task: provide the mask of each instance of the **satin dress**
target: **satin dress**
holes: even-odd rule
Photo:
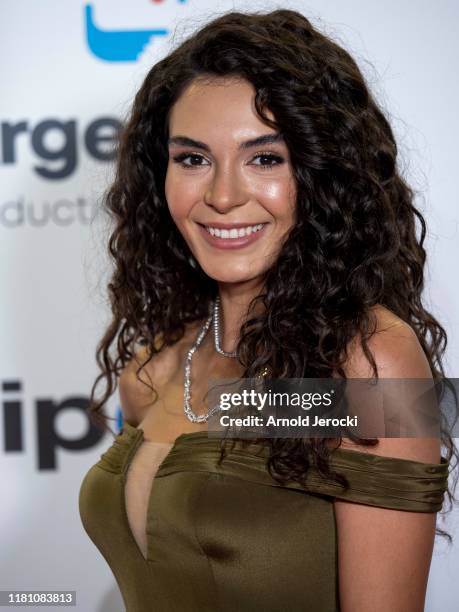
[[[182,434],[170,445],[147,446],[143,430],[126,422],[114,442],[84,477],[79,491],[79,512],[85,530],[112,570],[128,612],[339,612],[337,534],[333,500],[340,499],[380,507],[417,512],[436,512],[440,510],[447,485],[449,463],[442,457],[440,464],[430,464],[339,448],[331,452],[331,467],[348,477],[350,488],[346,490],[334,481],[323,479],[313,467],[309,471],[307,492],[299,483],[277,484],[266,468],[268,449],[263,443],[253,441],[245,448],[239,440],[231,451],[231,440],[227,444],[227,455],[219,465],[220,440],[208,436],[207,431]]]

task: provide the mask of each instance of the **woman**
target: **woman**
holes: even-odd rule
[[[264,14],[230,13],[213,20],[152,68],[142,84],[121,137],[116,177],[105,202],[116,224],[108,246],[116,267],[109,287],[113,318],[97,350],[101,371],[91,392],[91,417],[103,423],[102,408],[118,384],[124,419],[123,430],[85,477],[80,493],[80,511],[84,526],[115,574],[128,611],[270,611],[419,612],[423,607],[435,532],[436,512],[441,510],[451,457],[457,453],[449,435],[442,436],[448,455],[441,458],[439,438],[326,439],[259,439],[229,443],[207,436],[208,407],[204,399],[210,379],[269,375],[273,378],[439,378],[443,373],[441,359],[446,343],[446,332],[422,304],[425,222],[413,203],[413,193],[397,171],[393,133],[350,55],[314,28],[303,15],[286,9]],[[96,400],[95,388],[102,379],[108,383],[104,394]],[[415,219],[421,223],[421,239],[416,236]],[[115,342],[116,358],[109,352]]]

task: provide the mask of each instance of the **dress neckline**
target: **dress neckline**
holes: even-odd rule
[[[145,442],[152,442],[160,444],[167,444],[173,447],[181,439],[189,437],[202,437],[209,438],[207,431],[188,432],[181,434],[176,438],[174,442],[162,442],[153,440],[149,440],[145,438],[145,432],[141,426],[134,426],[125,421],[123,424],[123,429],[125,428],[133,433],[136,439],[141,438]]]
[[[151,442],[168,446],[168,452],[162,460],[159,465],[156,472],[157,473],[161,467],[172,454],[181,441],[189,438],[194,439],[196,438],[209,439],[207,431],[203,431],[189,432],[181,434],[171,443],[162,443],[145,439],[144,430],[139,426],[134,426],[124,420],[122,427],[118,435],[121,436],[126,435],[130,438],[129,449],[124,461],[122,471],[122,510],[126,529],[132,542],[145,563],[149,563],[148,555],[146,559],[136,540],[129,524],[126,503],[126,482],[128,470],[140,446],[145,442]],[[150,500],[153,490],[153,486],[149,496],[148,507],[150,507]]]
[[[443,486],[443,481],[447,479],[449,464],[445,457],[441,457],[441,463],[433,464],[357,451],[344,448],[336,448],[331,454],[332,465],[335,470],[349,472],[356,480],[358,487],[358,479],[371,472],[374,476],[375,482],[383,482],[394,477],[403,479],[413,487],[420,483],[424,482],[433,488]],[[186,465],[186,470],[214,471],[214,460],[213,455],[222,439],[210,436],[208,430],[203,430],[180,434],[173,443],[169,443],[168,451],[158,467],[155,477],[164,477],[183,470]],[[139,447],[144,439],[144,430],[125,421],[119,435],[126,450],[122,460],[121,469],[122,505],[126,528],[140,555],[144,562],[150,562],[143,555],[130,528],[126,510],[125,491],[127,471]],[[265,457],[257,454],[256,457],[245,449],[244,454],[247,459],[248,481],[253,477],[253,482],[272,485],[272,477],[267,477]],[[236,455],[225,464],[230,474],[235,470],[239,478],[241,452],[237,450]],[[311,474],[311,482],[327,494],[331,491],[335,493],[337,489],[325,486],[322,476]],[[288,483],[284,486],[304,491],[301,485],[295,482]],[[263,444],[263,453],[267,451]]]
[[[165,447],[169,447],[173,446],[173,443],[165,442],[159,442],[151,440],[147,440],[143,439],[142,442],[142,446],[146,446]]]
[[[391,465],[395,469],[399,467],[408,469],[412,468],[423,471],[427,474],[444,473],[448,473],[449,461],[442,455],[439,463],[428,463],[410,459],[377,454],[340,447],[332,450],[331,455],[338,461],[343,460],[347,463],[355,464],[361,463],[373,466],[378,463],[382,467]],[[187,432],[179,435],[173,443],[168,443],[171,447],[171,454],[180,441],[199,439],[203,439],[220,442],[221,438],[209,436],[206,430],[192,432]],[[133,426],[124,420],[123,427],[127,434],[133,437],[134,446],[140,440],[145,441],[144,430],[139,426]]]

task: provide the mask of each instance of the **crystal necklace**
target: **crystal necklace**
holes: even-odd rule
[[[214,335],[214,343],[216,351],[224,356],[234,358],[238,355],[236,351],[232,352],[226,352],[221,348],[220,341],[220,323],[219,318],[220,300],[220,296],[218,295],[215,301],[213,311],[213,317],[214,323],[213,327]]]
[[[200,415],[196,415],[193,411],[190,404],[191,396],[191,362],[193,354],[201,344],[207,333],[213,320],[214,342],[215,349],[222,355],[230,357],[236,357],[238,352],[226,352],[221,349],[220,340],[219,313],[220,300],[218,295],[216,299],[210,306],[210,314],[200,331],[196,340],[190,349],[187,353],[185,363],[184,388],[184,413],[191,422],[196,423],[200,423],[207,422],[210,417],[221,408],[217,405],[210,409],[206,414]]]

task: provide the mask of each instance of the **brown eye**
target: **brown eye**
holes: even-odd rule
[[[281,165],[285,160],[280,156],[269,153],[259,153],[252,159],[260,159],[262,163],[255,163],[254,165],[260,166],[264,169],[270,169],[276,165]]]
[[[199,154],[193,153],[183,153],[173,157],[174,162],[179,163],[183,167],[187,167],[187,168],[195,166],[201,166],[206,164],[199,163],[206,159]],[[192,160],[191,163],[185,163],[186,159]]]

